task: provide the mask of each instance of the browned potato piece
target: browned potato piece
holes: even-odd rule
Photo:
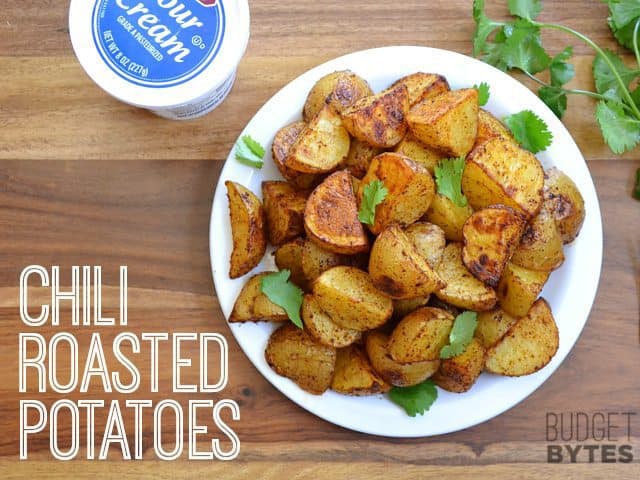
[[[465,222],[472,214],[473,210],[468,204],[463,207],[458,206],[452,202],[449,198],[436,192],[424,219],[440,227],[444,231],[446,239],[451,241],[460,242],[463,240],[462,230]]]
[[[302,270],[310,285],[320,274],[329,269],[341,265],[354,266],[359,267],[361,262],[364,268],[367,264],[362,262],[360,256],[353,256],[343,255],[328,251],[323,249],[310,240],[305,240],[302,251]]]
[[[572,242],[578,235],[584,221],[585,215],[585,209],[583,197],[574,182],[568,176],[558,169],[554,167],[546,171],[544,175],[544,195],[546,202],[550,204],[551,213],[555,220],[562,239],[565,244]]]
[[[347,130],[343,127],[341,119],[331,106],[325,105],[320,111],[305,127],[289,151],[289,155],[285,158],[285,166],[293,170],[305,173],[318,174],[332,171],[347,157],[350,146],[350,138]]]
[[[501,308],[498,307],[492,310],[484,312],[479,312],[477,318],[477,325],[474,336],[480,341],[486,350],[496,344],[504,335],[508,330],[518,319],[510,315]]]
[[[407,157],[424,167],[433,175],[435,168],[440,161],[447,156],[436,150],[426,146],[420,142],[409,132],[395,148],[394,151],[397,153]]]
[[[446,287],[435,292],[435,295],[442,300],[457,307],[478,312],[492,309],[495,305],[497,301],[496,293],[493,289],[477,279],[468,271],[462,261],[462,245],[458,243],[451,243],[445,247],[442,260],[439,266],[436,270],[441,279],[446,283]]]
[[[439,74],[416,72],[416,73],[405,76],[395,82],[392,86],[393,87],[403,84],[407,87],[410,107],[423,100],[440,94],[449,91],[449,86],[445,77]]]
[[[423,143],[454,157],[466,156],[472,149],[477,135],[478,113],[478,93],[476,89],[472,88],[446,92],[422,101],[411,108],[406,118],[410,130],[415,137]]]
[[[359,76],[348,70],[343,71],[337,71],[324,76],[317,81],[310,91],[306,100],[303,110],[303,118],[306,122],[310,122],[326,104],[330,104],[339,114],[344,108],[352,105],[358,100],[373,93],[367,82]]]
[[[542,204],[542,193],[544,174],[541,164],[533,154],[521,148],[510,141],[495,137],[481,144],[468,155],[462,178],[462,189],[470,204],[475,210],[495,204],[503,204],[519,210],[531,218],[537,214]]]
[[[366,351],[371,364],[376,372],[388,383],[394,386],[403,387],[413,386],[422,382],[435,373],[440,365],[440,359],[428,361],[401,364],[393,360],[390,355],[388,349],[388,336],[381,332],[373,331],[367,334],[365,340]]]
[[[369,273],[374,285],[392,298],[405,299],[425,296],[436,290],[443,288],[445,284],[439,277],[423,256],[418,252],[417,248],[397,224],[393,224],[386,229],[377,237],[372,248],[369,260]]]
[[[348,170],[356,179],[362,179],[365,175],[373,158],[381,153],[382,149],[371,146],[364,142],[354,138],[351,142],[349,152],[342,166]]]
[[[478,113],[478,131],[474,147],[479,145],[491,138],[499,137],[505,140],[513,142],[515,145],[515,141],[509,129],[499,120],[486,110],[480,109]]]
[[[336,363],[336,351],[333,347],[329,347],[316,342],[309,334],[291,323],[286,323],[272,333],[265,351],[265,358],[270,367],[277,373],[292,380],[303,389],[313,394],[321,394],[330,387]]]
[[[342,266],[337,266],[322,273],[313,284],[313,293],[320,306],[331,318],[334,322],[343,327],[361,331],[373,329],[383,325],[392,315],[393,305],[391,300],[375,288],[367,273],[354,267]]]
[[[344,125],[352,136],[370,145],[381,148],[391,148],[401,141],[405,134],[407,129],[405,117],[409,109],[408,91],[406,85],[398,85],[375,95],[369,96],[361,99],[352,106],[344,109],[341,113]]]
[[[557,225],[548,208],[548,202],[545,201],[540,212],[525,229],[525,230],[518,247],[512,255],[511,262],[528,269],[550,271],[559,267],[564,262],[563,243]]]
[[[389,390],[389,385],[376,373],[363,351],[357,346],[353,345],[337,351],[336,365],[333,380],[331,384],[331,389],[337,392],[350,395],[362,396],[383,393]]]
[[[309,238],[325,249],[336,253],[351,254],[367,251],[369,247],[368,237],[358,217],[358,210],[356,198],[353,190],[352,177],[346,169],[334,173],[325,179],[312,193],[307,201],[304,216],[304,227]]]
[[[436,268],[440,264],[446,243],[445,235],[442,229],[436,225],[426,222],[417,222],[408,226],[405,231],[406,234],[416,247],[417,250],[432,268]]]
[[[230,261],[229,278],[237,278],[251,271],[261,260],[265,253],[267,244],[265,228],[265,214],[260,200],[247,188],[235,182],[227,181],[225,183],[229,203],[230,217],[233,245]]]
[[[288,317],[285,311],[279,306],[271,302],[267,296],[261,292],[261,282],[265,275],[272,272],[263,272],[251,277],[243,287],[235,302],[233,309],[229,318],[229,322],[246,322],[250,321],[254,322],[261,321],[288,321]]]
[[[425,306],[430,299],[430,295],[423,296],[409,299],[397,299],[393,300],[393,317],[398,320],[421,307]]]
[[[388,342],[388,350],[393,360],[400,363],[406,363],[426,361],[439,359],[441,348],[448,343],[449,335],[454,323],[454,318],[448,311],[430,307],[422,307],[403,318],[393,331]]]
[[[273,246],[278,246],[305,233],[303,219],[307,196],[304,192],[295,190],[290,184],[282,181],[265,181],[262,183],[263,203],[266,216],[269,241]]]
[[[296,141],[299,135],[304,129],[306,125],[302,120],[281,128],[275,135],[272,145],[272,158],[282,176],[297,189],[304,190],[310,189],[319,183],[320,179],[319,175],[298,172],[286,166],[285,161],[291,148]]]
[[[310,290],[310,285],[304,273],[302,262],[303,251],[305,244],[305,239],[298,238],[284,244],[274,251],[274,257],[275,263],[279,270],[288,269],[291,273],[290,280],[299,287],[306,291]]]
[[[373,159],[366,175],[362,180],[362,186],[366,185],[376,180],[381,180],[388,191],[388,195],[376,208],[374,224],[369,227],[374,234],[379,234],[385,227],[395,222],[407,225],[413,223],[425,214],[435,193],[435,183],[430,173],[423,167],[408,158],[395,153],[382,153]],[[362,200],[363,188],[359,192],[359,199]]]
[[[474,276],[488,285],[493,287],[497,285],[503,270],[519,243],[526,224],[524,217],[512,208],[501,205],[497,205],[476,211],[465,223],[463,229],[464,245],[462,253],[463,263]]]
[[[434,295],[432,295],[427,302],[427,306],[436,308],[444,310],[448,312],[455,317],[462,313],[461,309],[446,302]]]
[[[321,308],[314,296],[310,294],[306,294],[303,301],[301,313],[304,325],[309,334],[322,344],[337,348],[342,348],[352,344],[360,339],[362,335],[360,331],[345,328],[336,324]]]
[[[440,387],[450,392],[461,393],[468,391],[473,385],[482,372],[485,362],[485,349],[478,340],[474,338],[460,355],[450,358],[441,361],[439,370],[433,376],[433,381]]]
[[[519,266],[509,263],[505,269],[496,291],[500,304],[505,311],[516,317],[520,317],[526,315],[532,305],[535,301],[542,290],[549,276],[549,271],[539,271],[529,270]]]
[[[557,351],[559,343],[559,336],[557,327],[550,308],[546,301],[541,298],[534,303],[529,312],[515,323],[498,343],[488,350],[487,354],[486,369],[493,373],[510,376],[519,376],[531,374],[541,369],[549,363]]]

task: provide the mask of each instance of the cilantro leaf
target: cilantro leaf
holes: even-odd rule
[[[542,71],[549,67],[551,59],[542,46],[540,34],[540,28],[532,24],[527,20],[520,19],[513,23],[505,26],[503,30],[507,38],[504,43],[503,56],[504,61],[509,68],[516,68],[534,74]]]
[[[621,28],[627,25],[634,23],[640,15],[640,0],[607,0],[611,15],[610,19],[617,28]]]
[[[636,173],[635,184],[633,192],[633,197],[638,200],[640,200],[640,168],[636,170]]]
[[[575,76],[575,69],[573,65],[567,62],[573,54],[573,50],[572,47],[566,47],[563,51],[556,55],[552,60],[549,66],[551,85],[556,86],[561,86],[569,82]]]
[[[538,96],[554,113],[557,117],[561,119],[567,108],[567,95],[561,88],[553,86],[547,86],[539,88],[538,92]]]
[[[619,85],[613,73],[601,54],[595,57],[593,64],[593,73],[597,92],[613,99],[618,99],[622,98],[623,94]],[[609,50],[605,50],[605,54],[618,72],[628,89],[629,85],[638,74],[626,66],[620,56]]]
[[[530,110],[524,110],[520,112],[503,118],[504,123],[508,126],[517,141],[526,149],[530,151],[534,154],[544,150],[551,145],[553,137],[545,122]]]
[[[478,102],[480,106],[486,105],[489,99],[490,95],[490,86],[485,82],[483,82],[478,85],[474,85],[474,88],[478,90]]]
[[[531,20],[535,19],[540,13],[542,9],[542,5],[541,0],[508,0],[509,11],[512,15]]]
[[[463,207],[467,205],[467,200],[461,190],[461,180],[465,165],[465,157],[442,159],[435,168],[435,177],[438,193],[448,197],[456,206]]]
[[[484,0],[474,0],[473,5],[473,17],[476,24],[473,41],[473,53],[475,57],[486,51],[487,45],[487,39],[499,24],[490,21],[484,12],[485,3]]]
[[[472,311],[465,311],[456,317],[453,327],[449,335],[449,344],[444,346],[441,350],[440,355],[440,359],[447,359],[459,355],[464,352],[464,351],[473,338],[474,333],[477,325],[477,313]]]
[[[609,16],[609,24],[610,28],[616,39],[620,44],[633,51],[633,36],[637,19],[627,24],[622,26],[618,26],[614,23],[612,18]]]
[[[364,186],[361,205],[358,214],[358,218],[361,222],[369,225],[373,225],[375,221],[375,212],[377,205],[384,201],[389,192],[382,181],[379,180],[375,180]]]
[[[249,166],[261,169],[264,163],[263,158],[265,154],[265,149],[255,140],[249,135],[244,135],[236,145],[235,156],[238,161]]]
[[[303,291],[294,284],[289,281],[291,270],[285,269],[278,272],[271,273],[264,276],[261,281],[261,291],[268,297],[270,301],[283,308],[286,312],[290,320],[299,328],[303,329],[303,324],[299,314],[303,299]]]
[[[418,414],[422,415],[429,410],[438,397],[438,392],[432,380],[429,379],[419,384],[408,387],[393,387],[389,392],[389,396],[392,401],[403,408],[410,417],[414,417]]]
[[[614,153],[619,154],[623,153],[632,149],[640,143],[640,121],[633,118],[626,114],[623,107],[619,102],[611,101],[600,101],[596,108],[596,118],[601,129],[605,141]]]

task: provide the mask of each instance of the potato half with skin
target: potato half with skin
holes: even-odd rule
[[[371,365],[366,355],[359,346],[352,345],[337,351],[335,371],[331,385],[331,389],[337,392],[349,395],[363,396],[383,393],[389,390],[389,386],[376,372]]]
[[[395,82],[392,86],[393,87],[403,84],[407,87],[410,107],[421,101],[427,98],[433,97],[442,93],[449,91],[449,86],[445,77],[438,74],[417,72],[401,78]]]
[[[326,346],[317,342],[305,331],[290,323],[286,324],[274,331],[269,339],[265,352],[265,358],[270,367],[277,373],[292,380],[304,390],[314,394],[321,394],[330,387],[336,363],[336,350],[332,347]]]
[[[393,318],[399,320],[405,316],[421,307],[425,306],[429,301],[431,297],[430,295],[423,296],[409,299],[397,299],[393,300]]]
[[[513,325],[517,322],[518,318],[510,315],[501,308],[499,307],[492,310],[478,313],[477,318],[477,325],[474,335],[487,350],[498,342],[510,328]]]
[[[344,109],[341,114],[344,125],[352,136],[370,145],[381,148],[391,148],[401,141],[405,134],[407,129],[405,118],[409,109],[408,91],[406,85],[399,85],[383,91],[378,94],[362,98],[352,106]]]
[[[407,115],[406,120],[410,130],[415,137],[427,146],[438,149],[448,155],[455,157],[466,156],[471,150],[477,137],[478,111],[478,91],[472,88],[446,92],[434,97],[428,98],[413,106]]]
[[[337,348],[342,348],[352,344],[360,339],[362,335],[360,331],[344,328],[335,323],[320,306],[314,296],[310,294],[305,294],[303,301],[301,314],[304,325],[309,334],[322,344]]]
[[[472,215],[473,210],[468,204],[462,207],[455,204],[447,197],[437,192],[432,200],[428,210],[423,219],[438,226],[444,231],[446,239],[451,241],[458,242],[464,241],[462,231],[465,221]]]
[[[267,236],[265,230],[265,212],[259,199],[247,188],[235,182],[225,181],[229,205],[233,247],[230,259],[229,278],[239,278],[256,267],[265,254],[267,243]]]
[[[330,316],[333,321],[342,327],[360,331],[364,331],[376,328],[383,325],[391,317],[393,309],[392,300],[376,289],[367,273],[354,267],[342,266],[337,266],[322,273],[313,284],[313,293],[321,308]]]
[[[559,343],[559,336],[557,327],[550,308],[547,302],[541,298],[534,303],[527,315],[521,318],[512,326],[498,343],[488,350],[487,354],[486,369],[493,373],[510,376],[519,376],[531,374],[541,369],[549,363],[557,351]]]
[[[585,219],[585,207],[583,198],[575,183],[568,176],[558,169],[554,167],[546,171],[544,175],[544,198],[549,205],[551,213],[555,220],[564,244],[572,242],[578,235]]]
[[[473,385],[484,369],[485,361],[485,349],[479,341],[474,337],[461,354],[451,358],[443,359],[437,372],[432,377],[435,384],[447,391],[458,393],[462,393],[468,391]]]
[[[290,280],[305,291],[310,291],[310,285],[304,273],[302,265],[302,254],[306,241],[302,238],[297,238],[282,245],[274,251],[274,261],[279,270],[288,269],[291,273]]]
[[[307,194],[302,191],[296,191],[291,185],[286,182],[280,181],[264,181],[262,184],[263,204],[266,216],[268,237],[271,245],[278,246],[303,234],[304,234],[304,224],[303,220],[304,212],[306,206]]]
[[[418,252],[417,248],[405,233],[398,225],[394,224],[385,229],[376,239],[371,250],[369,261],[369,274],[374,285],[380,290],[392,298],[397,299],[406,299],[425,296],[444,287],[445,283],[440,278],[424,257]]]
[[[395,147],[394,152],[407,157],[424,167],[433,175],[436,165],[443,159],[448,157],[435,149],[426,146],[416,139],[411,133],[408,133],[399,144]]]
[[[476,278],[493,287],[497,285],[505,266],[518,246],[526,224],[523,216],[512,208],[500,205],[484,208],[473,213],[465,223],[463,229],[464,246],[462,252],[463,262],[467,268]]]
[[[450,333],[455,319],[448,311],[430,307],[422,307],[403,318],[392,332],[388,344],[389,353],[394,361],[401,363],[406,363],[436,360],[440,358],[440,351],[448,342]]]
[[[324,76],[317,81],[310,91],[303,107],[303,121],[310,122],[326,104],[330,104],[339,114],[345,108],[352,105],[358,100],[362,98],[374,94],[368,84],[363,78],[348,70],[333,72]]]
[[[352,139],[349,152],[345,160],[341,166],[345,168],[357,179],[362,179],[365,175],[373,158],[381,153],[383,149],[369,145],[366,143],[357,139]]]
[[[261,291],[261,282],[264,277],[271,272],[263,272],[251,277],[243,287],[235,302],[233,309],[229,318],[229,323],[242,322],[249,322],[268,321],[283,322],[289,320],[285,311],[279,306],[270,301],[268,297]]]
[[[302,250],[302,269],[305,277],[310,284],[323,272],[338,265],[357,266],[355,264],[358,258],[346,255],[342,255],[323,249],[315,243],[307,239],[304,243]]]
[[[437,268],[441,261],[446,244],[446,240],[444,232],[441,228],[436,225],[426,222],[417,222],[408,226],[405,230],[406,234],[416,247],[417,250],[432,268]]]
[[[503,204],[522,211],[528,218],[533,218],[539,211],[543,201],[542,193],[544,178],[544,173],[541,164],[533,154],[521,148],[510,141],[498,137],[494,137],[481,144],[471,152],[467,158],[462,178],[462,190],[472,207],[477,210],[495,204]]]
[[[496,291],[500,304],[505,311],[516,317],[520,317],[526,315],[542,290],[549,276],[549,271],[539,271],[531,270],[509,263],[506,267],[498,285]]]
[[[499,120],[486,110],[480,109],[478,113],[478,130],[474,148],[479,145],[492,138],[498,137],[516,144],[515,140],[507,127]]]
[[[428,209],[435,192],[435,183],[432,176],[425,168],[406,157],[395,153],[383,153],[373,159],[367,173],[360,184],[364,186],[374,181],[381,180],[388,191],[386,198],[376,207],[374,224],[368,227],[375,234],[379,234],[384,228],[392,223],[407,225],[416,221],[424,215]],[[360,188],[358,195],[361,203],[364,189]]]
[[[493,289],[474,277],[465,266],[462,261],[462,245],[458,243],[451,243],[445,247],[442,260],[436,270],[441,279],[447,284],[444,288],[435,292],[436,297],[450,304],[457,307],[478,312],[492,309],[497,301],[496,293]]]
[[[369,250],[369,239],[358,217],[358,209],[351,176],[347,169],[330,174],[311,194],[306,204],[304,216],[304,227],[309,238],[325,249],[336,253],[347,254],[353,254]]]
[[[513,254],[511,258],[511,262],[522,267],[532,270],[536,270],[551,271],[561,266],[564,261],[563,244],[562,239],[555,221],[550,212],[549,206],[547,201],[545,201],[539,213],[526,227],[518,247]]]
[[[389,337],[383,333],[378,331],[368,332],[365,338],[365,346],[368,357],[375,371],[388,383],[393,386],[404,387],[412,386],[421,383],[435,373],[441,364],[439,359],[428,361],[408,363],[402,364],[392,359],[389,353],[388,346]]]
[[[299,172],[290,168],[285,165],[285,161],[291,148],[296,141],[301,132],[305,129],[306,125],[303,121],[298,121],[284,127],[277,132],[272,143],[272,158],[283,178],[288,181],[291,185],[300,190],[307,190],[312,188],[320,182],[321,176],[317,175]]]
[[[290,149],[285,161],[285,166],[299,172],[314,174],[326,173],[335,170],[347,156],[350,148],[350,137],[339,116],[330,105],[325,105],[316,116],[304,128]]]

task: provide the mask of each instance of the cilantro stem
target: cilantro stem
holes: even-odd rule
[[[522,72],[529,78],[537,83],[542,86],[547,87],[551,87],[556,88],[561,91],[568,94],[574,94],[583,95],[594,98],[600,100],[608,100],[605,96],[592,91],[577,89],[566,89],[549,84],[541,80],[534,75],[529,72],[523,70]]]
[[[581,40],[588,45],[599,55],[600,55],[611,71],[621,89],[623,95],[632,112],[637,119],[640,119],[640,111],[633,100],[627,87],[621,77],[620,74],[604,51],[594,42],[587,36],[568,27],[558,24],[537,22],[533,21],[532,24],[541,28],[547,28],[561,31],[574,36]]]
[[[638,36],[640,25],[640,19],[639,17],[635,24],[634,28],[633,37],[633,46],[637,64],[640,66],[640,52],[638,46]]]

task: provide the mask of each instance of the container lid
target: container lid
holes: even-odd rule
[[[69,22],[71,40],[78,59],[90,77],[107,92],[125,102],[147,108],[167,108],[191,102],[207,94],[224,83],[235,71],[245,51],[249,36],[249,9],[247,0],[71,0]]]

